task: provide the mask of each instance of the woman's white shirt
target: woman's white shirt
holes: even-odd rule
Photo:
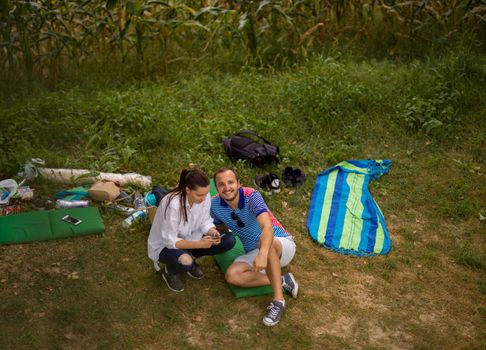
[[[177,249],[175,245],[177,241],[183,240],[194,241],[199,241],[203,235],[207,233],[210,228],[214,226],[213,220],[210,215],[210,195],[208,194],[202,203],[194,203],[191,208],[186,198],[187,221],[186,223],[181,215],[180,195],[174,196],[170,202],[169,207],[165,211],[170,195],[169,193],[161,201],[156,212],[150,231],[148,239],[148,255],[154,262],[158,261],[160,252],[165,248],[173,249]]]

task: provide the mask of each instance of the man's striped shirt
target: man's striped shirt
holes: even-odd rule
[[[222,198],[218,195],[214,196],[211,201],[211,215],[216,225],[225,224],[229,229],[240,237],[246,252],[256,249],[258,247],[261,230],[257,220],[257,216],[265,212],[269,214],[275,237],[291,237],[291,235],[286,231],[278,220],[274,216],[268,208],[260,192],[252,188],[244,187],[239,188],[239,201],[238,206],[234,211],[236,215],[246,226],[238,228],[237,221],[232,218],[232,210]]]

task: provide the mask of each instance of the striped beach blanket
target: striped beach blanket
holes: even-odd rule
[[[382,175],[388,173],[391,164],[391,160],[349,160],[340,163],[318,175],[311,199],[307,223],[309,233],[313,240],[330,249],[343,254],[351,254],[359,256],[367,256],[379,254],[388,254],[391,248],[391,240],[385,224],[385,220],[381,211],[369,192],[368,187],[369,182],[376,179]]]

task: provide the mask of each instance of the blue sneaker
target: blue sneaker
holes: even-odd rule
[[[298,293],[299,289],[299,285],[295,279],[292,273],[285,273],[282,277],[282,288],[294,298],[297,298]]]
[[[285,310],[285,306],[282,302],[277,300],[273,300],[267,308],[267,313],[263,319],[263,323],[267,326],[274,326],[279,323],[280,320]]]

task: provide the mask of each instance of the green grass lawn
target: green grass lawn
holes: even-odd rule
[[[150,225],[145,221],[127,230],[121,227],[122,216],[102,208],[106,231],[104,235],[20,245],[0,246],[0,348],[5,349],[124,349],[221,348],[344,349],[480,349],[486,348],[486,261],[485,222],[479,219],[486,214],[486,65],[483,58],[450,54],[447,58],[404,64],[388,62],[318,59],[281,73],[259,72],[249,69],[237,75],[202,75],[123,88],[98,90],[81,87],[27,96],[3,97],[0,103],[0,173],[4,179],[15,174],[22,163],[33,157],[44,158],[48,167],[84,168],[113,172],[135,172],[152,176],[155,184],[175,186],[181,167],[196,166],[211,174],[221,166],[234,166],[240,174],[244,185],[252,185],[254,176],[268,170],[280,174],[285,166],[299,167],[309,175],[305,186],[297,189],[284,188],[280,194],[264,195],[272,211],[296,238],[297,254],[289,269],[302,285],[298,300],[287,299],[287,311],[279,326],[267,328],[261,322],[269,296],[235,300],[213,260],[205,257],[200,264],[206,275],[200,282],[186,278],[184,293],[170,293],[146,256],[146,242]],[[391,172],[369,186],[384,215],[394,244],[389,256],[358,258],[336,254],[312,242],[306,230],[307,212],[316,175],[344,159],[391,159]],[[282,163],[259,170],[243,162],[232,164],[223,151],[222,138],[243,129],[255,129],[281,147]],[[67,186],[39,180],[30,183],[39,199],[46,199]]]

